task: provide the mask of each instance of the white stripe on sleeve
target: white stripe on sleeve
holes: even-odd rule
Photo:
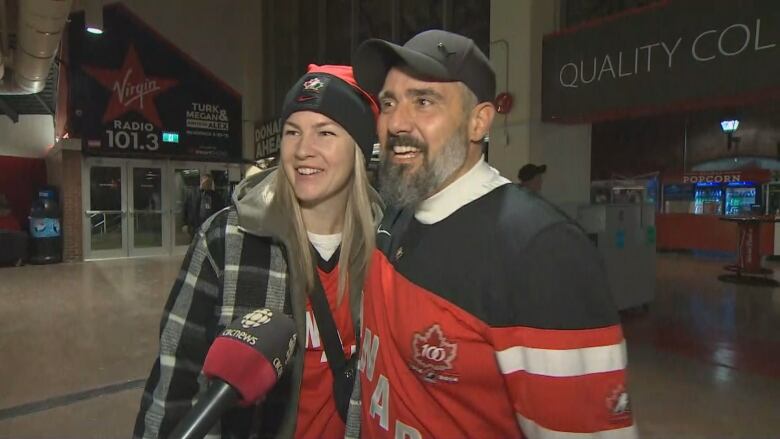
[[[564,432],[547,429],[528,419],[519,414],[516,414],[518,422],[523,433],[528,439],[638,439],[638,434],[635,424],[627,427],[590,433],[584,433]]]
[[[533,348],[518,346],[495,352],[500,369],[503,374],[510,374],[521,370],[532,374],[556,377],[567,377],[615,371],[625,369],[627,364],[626,347],[624,341],[619,344],[604,346],[574,349],[557,350]]]

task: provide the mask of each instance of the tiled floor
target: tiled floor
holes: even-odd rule
[[[162,307],[181,258],[154,258],[0,269],[0,438],[117,438],[129,436],[140,396],[139,380],[146,377],[157,348],[158,321]],[[780,289],[735,286],[717,281],[723,262],[706,262],[687,256],[663,254],[658,261],[658,298],[647,311],[625,315],[625,330],[628,341],[633,407],[643,438],[780,438]]]
[[[657,296],[648,313],[631,313],[624,316],[624,326],[629,348],[631,381],[634,409],[644,438],[780,438],[780,288],[739,286],[718,281],[717,276],[723,273],[724,261],[705,261],[688,256],[664,254],[658,258]],[[768,264],[780,274],[780,264]]]
[[[145,378],[150,368],[156,351],[160,315],[171,284],[177,273],[182,258],[150,258],[0,269],[0,409],[0,438],[129,438],[140,395],[138,384],[133,389],[115,393],[99,392],[102,396],[51,409],[9,419],[9,408],[25,409],[24,405],[63,396],[76,400],[81,392]]]

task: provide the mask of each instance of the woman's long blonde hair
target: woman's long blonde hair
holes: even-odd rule
[[[370,186],[366,170],[364,157],[356,142],[354,146],[355,154],[353,175],[349,182],[351,186],[346,205],[339,260],[338,303],[342,300],[346,288],[351,279],[363,279],[363,275],[368,266],[375,243],[374,216],[371,197],[369,191]],[[305,289],[308,295],[314,286],[315,266],[307,231],[303,219],[300,205],[283,166],[279,166],[276,176],[274,202],[284,212],[288,214],[291,221],[292,236],[287,251],[289,264],[294,266],[305,282]]]

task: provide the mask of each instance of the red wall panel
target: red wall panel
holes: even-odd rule
[[[735,223],[721,220],[715,215],[669,214],[658,214],[656,218],[657,240],[657,248],[667,250],[698,250],[737,253],[737,227]],[[760,252],[762,256],[772,255],[774,247],[774,226],[770,223],[763,223],[760,229]]]
[[[44,159],[27,158],[6,156],[0,156],[0,193],[4,194],[9,202],[14,216],[18,219],[21,226],[25,227],[27,223],[27,218],[29,214],[32,201],[38,190],[47,183],[46,174],[46,165]]]

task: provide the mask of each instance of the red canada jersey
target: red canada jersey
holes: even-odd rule
[[[345,426],[336,409],[333,397],[333,376],[325,354],[323,344],[309,299],[307,300],[306,323],[306,334],[303,377],[302,381],[295,438],[300,439],[320,439],[343,438]],[[354,329],[350,311],[349,291],[345,291],[341,303],[337,305],[338,275],[338,268],[334,268],[329,273],[320,268],[318,273],[346,355],[350,355],[356,350]]]
[[[510,185],[498,187],[433,224],[423,224],[407,213],[388,211],[380,228],[364,291],[364,308],[359,370],[361,385],[361,436],[365,438],[635,438],[627,390],[625,345],[598,251],[576,225],[544,201]]]

